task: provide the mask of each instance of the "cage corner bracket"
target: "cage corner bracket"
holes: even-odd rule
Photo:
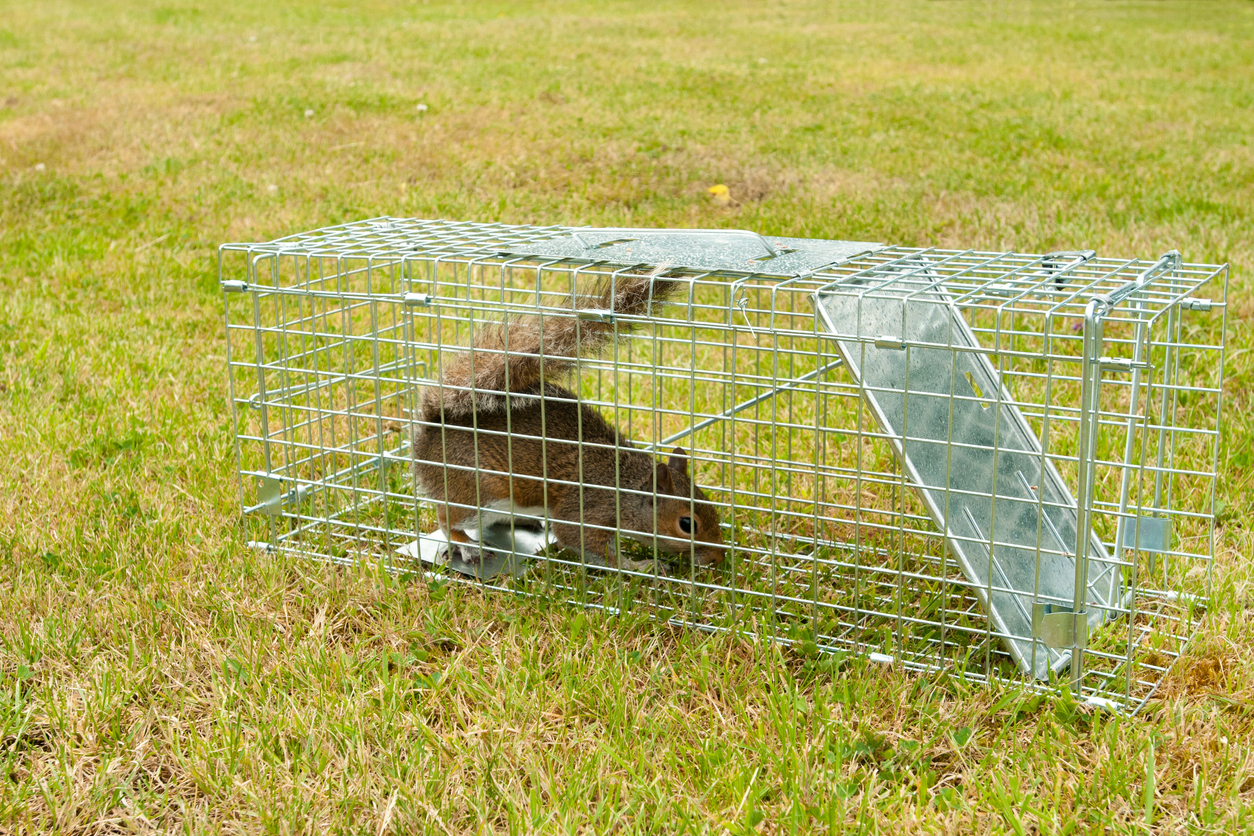
[[[303,498],[304,491],[296,487],[284,488],[286,480],[281,477],[268,474],[257,474],[258,481],[257,490],[257,503],[243,510],[245,515],[260,512],[272,517],[280,515],[284,504],[297,501]]]
[[[1038,602],[1032,606],[1032,636],[1041,640],[1049,649],[1085,648],[1089,628],[1087,611],[1076,611],[1056,605]]]
[[[1135,519],[1126,521],[1122,528],[1121,542],[1124,549],[1136,549],[1146,552],[1167,552],[1171,551],[1172,533],[1171,518],[1142,515]]]
[[[257,503],[255,508],[271,516],[278,514],[286,497],[283,488],[283,480],[279,477],[267,475],[259,477],[257,491]]]

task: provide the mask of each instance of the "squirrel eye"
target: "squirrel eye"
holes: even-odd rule
[[[679,518],[678,525],[681,531],[685,534],[691,534],[692,530],[692,521],[690,517],[685,516]]]

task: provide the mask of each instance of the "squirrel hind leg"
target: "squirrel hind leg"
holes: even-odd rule
[[[464,563],[476,565],[483,561],[483,553],[479,544],[472,540],[462,529],[451,526],[448,521],[446,509],[440,508],[437,512],[438,524],[447,537],[449,554]]]
[[[461,529],[446,529],[448,537],[448,547],[451,555],[466,564],[477,565],[483,562],[484,554],[480,545],[471,539]]]
[[[476,545],[467,545],[454,542],[450,542],[448,546],[450,557],[464,564],[472,566],[478,566],[482,564],[484,560],[484,554],[481,548]]]

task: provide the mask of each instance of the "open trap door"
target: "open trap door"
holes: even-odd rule
[[[1083,647],[1089,630],[1099,627],[1119,602],[1121,584],[1118,569],[1095,533],[1078,536],[1078,505],[1025,417],[1003,385],[997,371],[949,296],[925,269],[877,281],[855,280],[815,294],[816,309],[826,329],[837,336],[838,351],[900,462],[989,617],[989,625],[1023,672],[1041,680],[1071,663],[1070,648]]]

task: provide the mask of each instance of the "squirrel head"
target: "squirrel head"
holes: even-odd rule
[[[711,565],[722,561],[726,550],[722,538],[719,518],[713,505],[703,491],[691,479],[688,472],[688,456],[682,448],[677,447],[666,463],[658,462],[656,466],[656,533],[666,551],[682,554],[691,554],[697,565]]]

